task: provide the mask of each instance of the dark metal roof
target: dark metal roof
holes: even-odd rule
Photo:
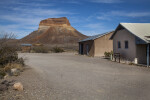
[[[32,46],[32,44],[21,44],[21,46]]]
[[[109,31],[111,32],[108,32],[96,35],[92,36],[91,36],[88,38],[84,39],[78,42],[91,41],[89,40],[94,40],[105,35],[110,33],[114,31]]]

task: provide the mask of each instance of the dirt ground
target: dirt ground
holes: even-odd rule
[[[5,96],[0,96],[4,98],[4,100],[16,100],[17,96],[21,100],[149,100],[150,96],[150,68],[140,67],[132,65],[121,64],[109,61],[105,59],[89,57],[77,55],[73,53],[67,53],[53,54],[55,53],[47,54],[26,53],[22,53],[18,55],[25,58],[26,58],[26,64],[31,67],[24,72],[23,72],[21,76],[17,77],[12,77],[11,80],[13,79],[17,81],[21,81],[23,83],[25,90],[22,92],[18,92],[10,93],[6,92]],[[9,96],[5,97],[6,94]]]
[[[1,82],[5,80],[9,81],[20,82],[23,84],[24,90],[22,91],[18,91],[14,90],[12,86],[9,86],[8,91],[7,89],[4,93],[0,93],[0,100],[49,100],[49,95],[46,94],[50,94],[50,90],[52,89],[48,88],[48,87],[45,82],[41,77],[40,79],[40,75],[36,72],[35,71],[35,70],[30,67],[27,66],[24,71],[24,72],[21,73],[21,75],[16,77],[16,76],[9,77],[5,79],[1,80],[0,81]]]

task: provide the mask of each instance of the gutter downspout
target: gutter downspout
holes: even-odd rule
[[[148,43],[147,45],[147,67],[149,67],[149,51],[150,45]]]

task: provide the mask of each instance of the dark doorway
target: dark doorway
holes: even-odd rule
[[[79,53],[83,55],[83,44],[80,44],[80,48],[79,46],[80,49]]]

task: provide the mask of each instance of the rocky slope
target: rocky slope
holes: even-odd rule
[[[27,36],[21,39],[21,42],[24,43],[35,43],[52,44],[59,44],[72,43],[76,43],[80,40],[88,37],[84,35],[79,32],[70,25],[69,20],[65,17],[61,17],[63,18],[50,18],[43,20],[40,22],[38,30],[35,31],[31,33]]]

